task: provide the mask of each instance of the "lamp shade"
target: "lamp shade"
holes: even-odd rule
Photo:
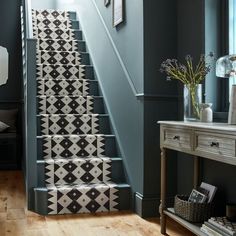
[[[227,55],[219,58],[216,63],[216,76],[218,77],[227,78],[236,76],[236,54],[232,55]]]

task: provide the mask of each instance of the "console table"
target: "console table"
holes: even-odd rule
[[[199,177],[199,158],[201,157],[233,165],[236,165],[236,126],[220,123],[185,122],[169,121],[160,121],[160,136],[161,158],[161,198],[159,210],[161,217],[161,233],[166,235],[166,216],[168,216],[188,229],[196,235],[201,236],[205,236],[205,234],[200,231],[200,226],[188,222],[174,214],[174,208],[166,208],[166,176],[167,162],[166,149],[169,149],[193,155],[194,161],[194,181],[193,185],[195,189],[198,185]]]

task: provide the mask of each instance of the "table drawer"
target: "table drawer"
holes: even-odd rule
[[[219,135],[221,134],[212,134],[201,132],[196,132],[195,139],[196,140],[195,145],[195,150],[211,154],[215,154],[223,156],[228,156],[235,157],[235,153],[236,143],[235,139],[230,137],[224,136]]]
[[[170,147],[177,148],[182,148],[186,149],[191,150],[191,132],[187,130],[179,129],[171,129],[167,128],[163,130],[164,138],[163,136],[163,141],[164,145],[166,145]]]

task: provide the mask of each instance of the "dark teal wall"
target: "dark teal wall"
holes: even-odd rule
[[[148,216],[157,214],[158,210],[158,205],[160,193],[160,162],[159,129],[158,120],[170,120],[177,119],[178,115],[178,87],[176,81],[167,82],[164,74],[159,71],[162,61],[168,58],[177,58],[177,0],[164,0],[162,1],[144,1],[144,95],[142,98],[144,102],[144,181],[143,200],[144,204],[143,211],[144,211],[143,215]],[[176,168],[172,168],[177,165],[176,159],[172,158],[169,163],[171,167],[168,173],[171,173],[171,177],[169,182],[170,190],[168,194],[170,196],[176,192]]]
[[[18,102],[20,103],[21,97],[22,97],[21,93],[22,89],[21,70],[21,46],[20,11],[20,1],[1,0],[0,11],[0,45],[7,48],[9,55],[9,78],[7,84],[0,86],[0,103],[4,101],[5,102],[12,102],[16,103],[16,107]]]
[[[144,63],[145,61],[144,71],[145,75],[144,86],[145,93],[149,95],[154,94],[152,95],[171,96],[176,96],[178,93],[177,88],[177,84],[174,82],[169,83],[165,81],[165,76],[159,72],[160,66],[163,60],[169,58],[177,58],[177,0],[163,0],[161,1],[144,1],[144,56],[145,56]]]
[[[144,85],[143,78],[143,36],[143,2],[140,0],[132,0],[126,1],[125,8],[125,14],[126,18],[124,23],[119,27],[113,29],[112,22],[112,9],[111,4],[108,8],[104,7],[104,1],[94,0],[94,2],[100,15],[104,21],[104,25],[107,29],[110,35],[116,49],[122,61],[124,69],[127,79],[130,80],[131,86],[134,86],[135,93],[142,93]]]

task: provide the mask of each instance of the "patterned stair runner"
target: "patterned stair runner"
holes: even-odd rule
[[[47,193],[47,214],[87,213],[92,212],[114,211],[119,210],[119,185],[112,182],[112,170],[111,165],[112,161],[112,157],[106,157],[106,135],[100,133],[100,119],[99,114],[95,113],[95,102],[96,98],[91,93],[91,80],[86,75],[89,65],[84,65],[82,59],[84,51],[80,52],[80,48],[85,48],[84,42],[81,39],[81,32],[77,29],[72,28],[73,23],[70,19],[70,13],[65,11],[45,10],[32,10],[33,28],[34,36],[37,40],[37,93],[39,126],[38,127],[40,136],[38,137],[42,142],[42,156],[38,158],[44,161],[44,180]]]

